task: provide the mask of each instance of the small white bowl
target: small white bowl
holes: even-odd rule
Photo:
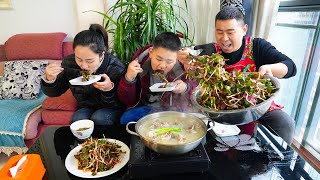
[[[70,129],[74,136],[75,136],[79,139],[85,139],[90,137],[94,129],[94,122],[91,120],[85,119],[83,120],[79,120],[74,122],[70,125]]]

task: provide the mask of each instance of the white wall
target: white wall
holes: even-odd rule
[[[103,16],[93,12],[82,13],[85,11],[92,10],[103,12],[114,4],[118,0],[12,0],[13,5],[13,9],[9,10],[0,10],[0,44],[2,44],[10,37],[15,34],[22,33],[53,32],[64,32],[68,34],[66,41],[73,39],[78,32],[88,28],[90,24],[95,23],[102,24]],[[195,39],[195,44],[201,44],[215,41],[214,40],[213,32],[214,26],[214,22],[213,18],[219,9],[220,0],[200,0],[194,1],[188,0],[190,16],[193,18],[194,25],[196,26]],[[202,9],[201,11],[197,11],[197,9]],[[112,40],[112,36],[108,37]],[[203,14],[207,14],[204,17]]]
[[[67,40],[72,39],[79,30],[79,26],[78,19],[76,1],[72,0],[12,0],[13,5],[13,9],[9,10],[0,10],[0,44],[2,44],[10,37],[15,34],[22,33],[52,32],[64,32],[68,34],[66,41]]]
[[[76,7],[78,23],[78,31],[80,31],[88,29],[91,23],[92,24],[93,23],[102,24],[103,20],[103,16],[95,12],[85,12],[88,11],[93,10],[105,13],[106,5],[107,3],[104,1],[111,1],[109,0],[76,0]]]

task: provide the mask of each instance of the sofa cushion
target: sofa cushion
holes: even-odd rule
[[[62,49],[63,40],[64,40],[67,34],[60,32],[55,33],[32,33],[18,34],[11,37],[5,42],[5,52],[7,60],[13,60],[34,59],[62,59],[63,54]]]
[[[53,110],[58,110],[75,111],[77,108],[77,102],[72,93],[70,89],[60,96],[56,97],[48,97],[43,101],[42,106],[44,109]]]
[[[12,99],[17,98],[28,99],[32,99],[37,98],[40,91],[40,83],[41,77],[44,71],[47,61],[7,61],[5,65],[4,73],[0,91],[1,91],[0,95],[0,99]]]
[[[51,125],[70,125],[70,121],[72,116],[74,113],[74,111],[70,111],[52,110],[44,110],[42,113],[42,120],[44,124]]]
[[[63,51],[63,57],[65,57],[73,53],[74,53],[73,48],[73,42],[63,42],[63,49],[62,47]]]

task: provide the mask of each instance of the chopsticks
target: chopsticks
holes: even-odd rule
[[[183,75],[187,73],[185,72],[183,73],[182,73],[172,80],[173,83],[175,81]]]
[[[62,69],[63,68],[66,70],[78,71],[82,71],[79,69],[74,68],[64,67],[62,65]]]

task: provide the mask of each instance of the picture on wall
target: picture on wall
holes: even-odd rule
[[[0,0],[0,9],[12,9],[13,8],[12,5],[12,0]]]

